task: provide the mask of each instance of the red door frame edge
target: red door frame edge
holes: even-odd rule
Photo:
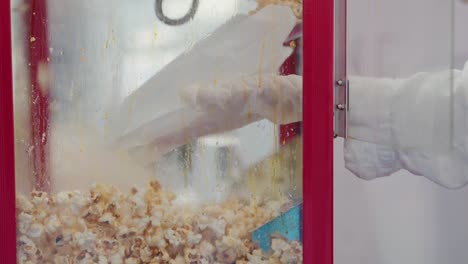
[[[304,92],[303,113],[304,181],[304,202],[303,219],[304,263],[311,264],[333,264],[333,111],[334,35],[334,0],[304,0],[304,34],[303,38],[304,70],[303,78]]]
[[[40,74],[48,74],[49,60],[48,33],[47,0],[30,0],[31,7],[29,12],[25,12],[25,22],[29,27],[30,38],[27,38],[29,48],[29,52],[31,81],[31,101],[35,102],[31,107],[31,137],[33,148],[33,160],[34,189],[49,192],[51,187],[50,174],[48,170],[49,140],[49,83],[40,81]]]
[[[15,189],[15,167],[14,144],[14,126],[13,95],[12,46],[10,0],[4,0],[0,2],[0,84],[0,180],[0,232],[1,236],[0,243],[1,263],[10,264],[16,263],[16,222]]]

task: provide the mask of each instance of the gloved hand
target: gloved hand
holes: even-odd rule
[[[276,124],[286,124],[302,120],[302,77],[297,75],[281,76],[273,74],[255,75],[226,82],[220,82],[211,86],[205,86],[193,85],[182,89],[179,94],[189,107],[196,112],[190,113],[195,117],[192,122],[184,124],[182,129],[157,139],[147,145],[133,148],[130,151],[139,161],[149,165],[156,161],[160,156],[169,151],[188,142],[192,139],[207,135],[220,133],[240,128],[249,124],[266,118]]]
[[[285,124],[300,121],[302,120],[302,77],[297,75],[281,76],[274,74],[269,74],[265,75],[259,75],[249,76],[232,81],[206,86],[193,85],[185,88],[180,93],[184,101],[198,111],[208,115],[218,115],[236,120],[241,120],[243,116],[246,120],[237,124],[230,123],[235,127],[240,127],[248,123],[252,122],[252,120],[267,119],[277,124]],[[216,121],[223,123],[226,119]],[[222,130],[223,124],[218,125]]]
[[[457,188],[468,184],[468,118],[468,61],[463,71],[454,70],[436,73],[423,73],[417,74],[407,79],[385,79],[354,77],[350,77],[350,109],[348,126],[350,139],[345,140],[345,161],[346,167],[359,177],[366,179],[373,179],[378,177],[387,176],[401,169],[405,169],[416,175],[421,175],[447,188]]]

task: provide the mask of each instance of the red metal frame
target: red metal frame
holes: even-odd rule
[[[35,181],[34,189],[44,191],[50,191],[51,184],[47,161],[49,153],[48,149],[49,127],[49,83],[40,82],[39,74],[48,74],[49,54],[48,39],[47,0],[30,0],[30,11],[26,13],[26,24],[30,25],[29,32],[30,36],[27,40],[29,44],[29,50],[31,82],[31,102],[35,102],[31,106],[31,125],[32,123],[31,135],[33,150],[33,173]]]
[[[333,264],[333,82],[334,42],[334,0],[304,0],[304,23],[303,50],[304,62],[303,66],[304,72],[303,76],[304,94],[303,111],[304,115],[303,119],[304,175],[303,185],[304,191],[304,213],[303,217],[304,225],[303,233],[304,251],[304,263]]]
[[[12,65],[12,54],[11,47],[12,43],[11,34],[11,27],[10,0],[0,1],[0,84],[0,179],[0,232],[1,236],[0,243],[1,263],[16,263],[16,223],[15,200],[15,167],[14,144],[13,88]]]

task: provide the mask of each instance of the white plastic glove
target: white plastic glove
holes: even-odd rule
[[[185,124],[182,129],[163,137],[159,137],[148,145],[133,148],[131,151],[140,161],[150,165],[162,155],[175,148],[188,142],[192,139],[207,135],[219,133],[237,129],[249,124],[266,118],[276,124],[283,124],[302,121],[302,77],[297,75],[281,76],[274,74],[261,75],[255,75],[228,82],[222,82],[208,86],[193,85],[180,90],[180,96],[189,106],[194,109],[196,118],[192,122]]]
[[[354,77],[350,78],[350,118],[348,123],[350,136],[356,139],[345,140],[345,159],[346,167],[359,177],[366,179],[371,179],[389,175],[401,169],[405,169],[416,175],[421,175],[447,188],[458,188],[468,184],[468,61],[463,71],[454,70],[436,73],[421,73],[407,79],[383,79]],[[452,82],[454,95],[450,96]],[[453,130],[450,122],[453,117]]]
[[[302,120],[302,77],[297,75],[281,76],[274,74],[260,75],[249,76],[230,82],[216,84],[212,86],[204,86],[194,85],[186,88],[181,91],[181,95],[186,102],[195,109],[208,115],[218,115],[240,121],[244,116],[245,120],[237,124],[230,122],[233,126],[237,128],[253,121],[251,119],[267,119],[277,124],[283,124],[295,122]],[[226,119],[218,120],[221,130],[223,127]]]

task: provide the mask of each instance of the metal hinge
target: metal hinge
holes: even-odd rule
[[[347,15],[346,6],[346,0],[335,0],[335,44],[334,42],[335,49],[335,63],[334,76],[335,80],[334,87],[334,137],[340,137],[347,138],[347,124],[349,105],[349,95],[348,91],[349,87],[349,83],[347,79],[347,61],[346,46],[347,38],[346,13]]]
[[[334,113],[334,137],[341,137],[346,138],[347,134],[347,124],[349,105],[348,88],[349,90],[349,81],[340,79],[335,82]]]

